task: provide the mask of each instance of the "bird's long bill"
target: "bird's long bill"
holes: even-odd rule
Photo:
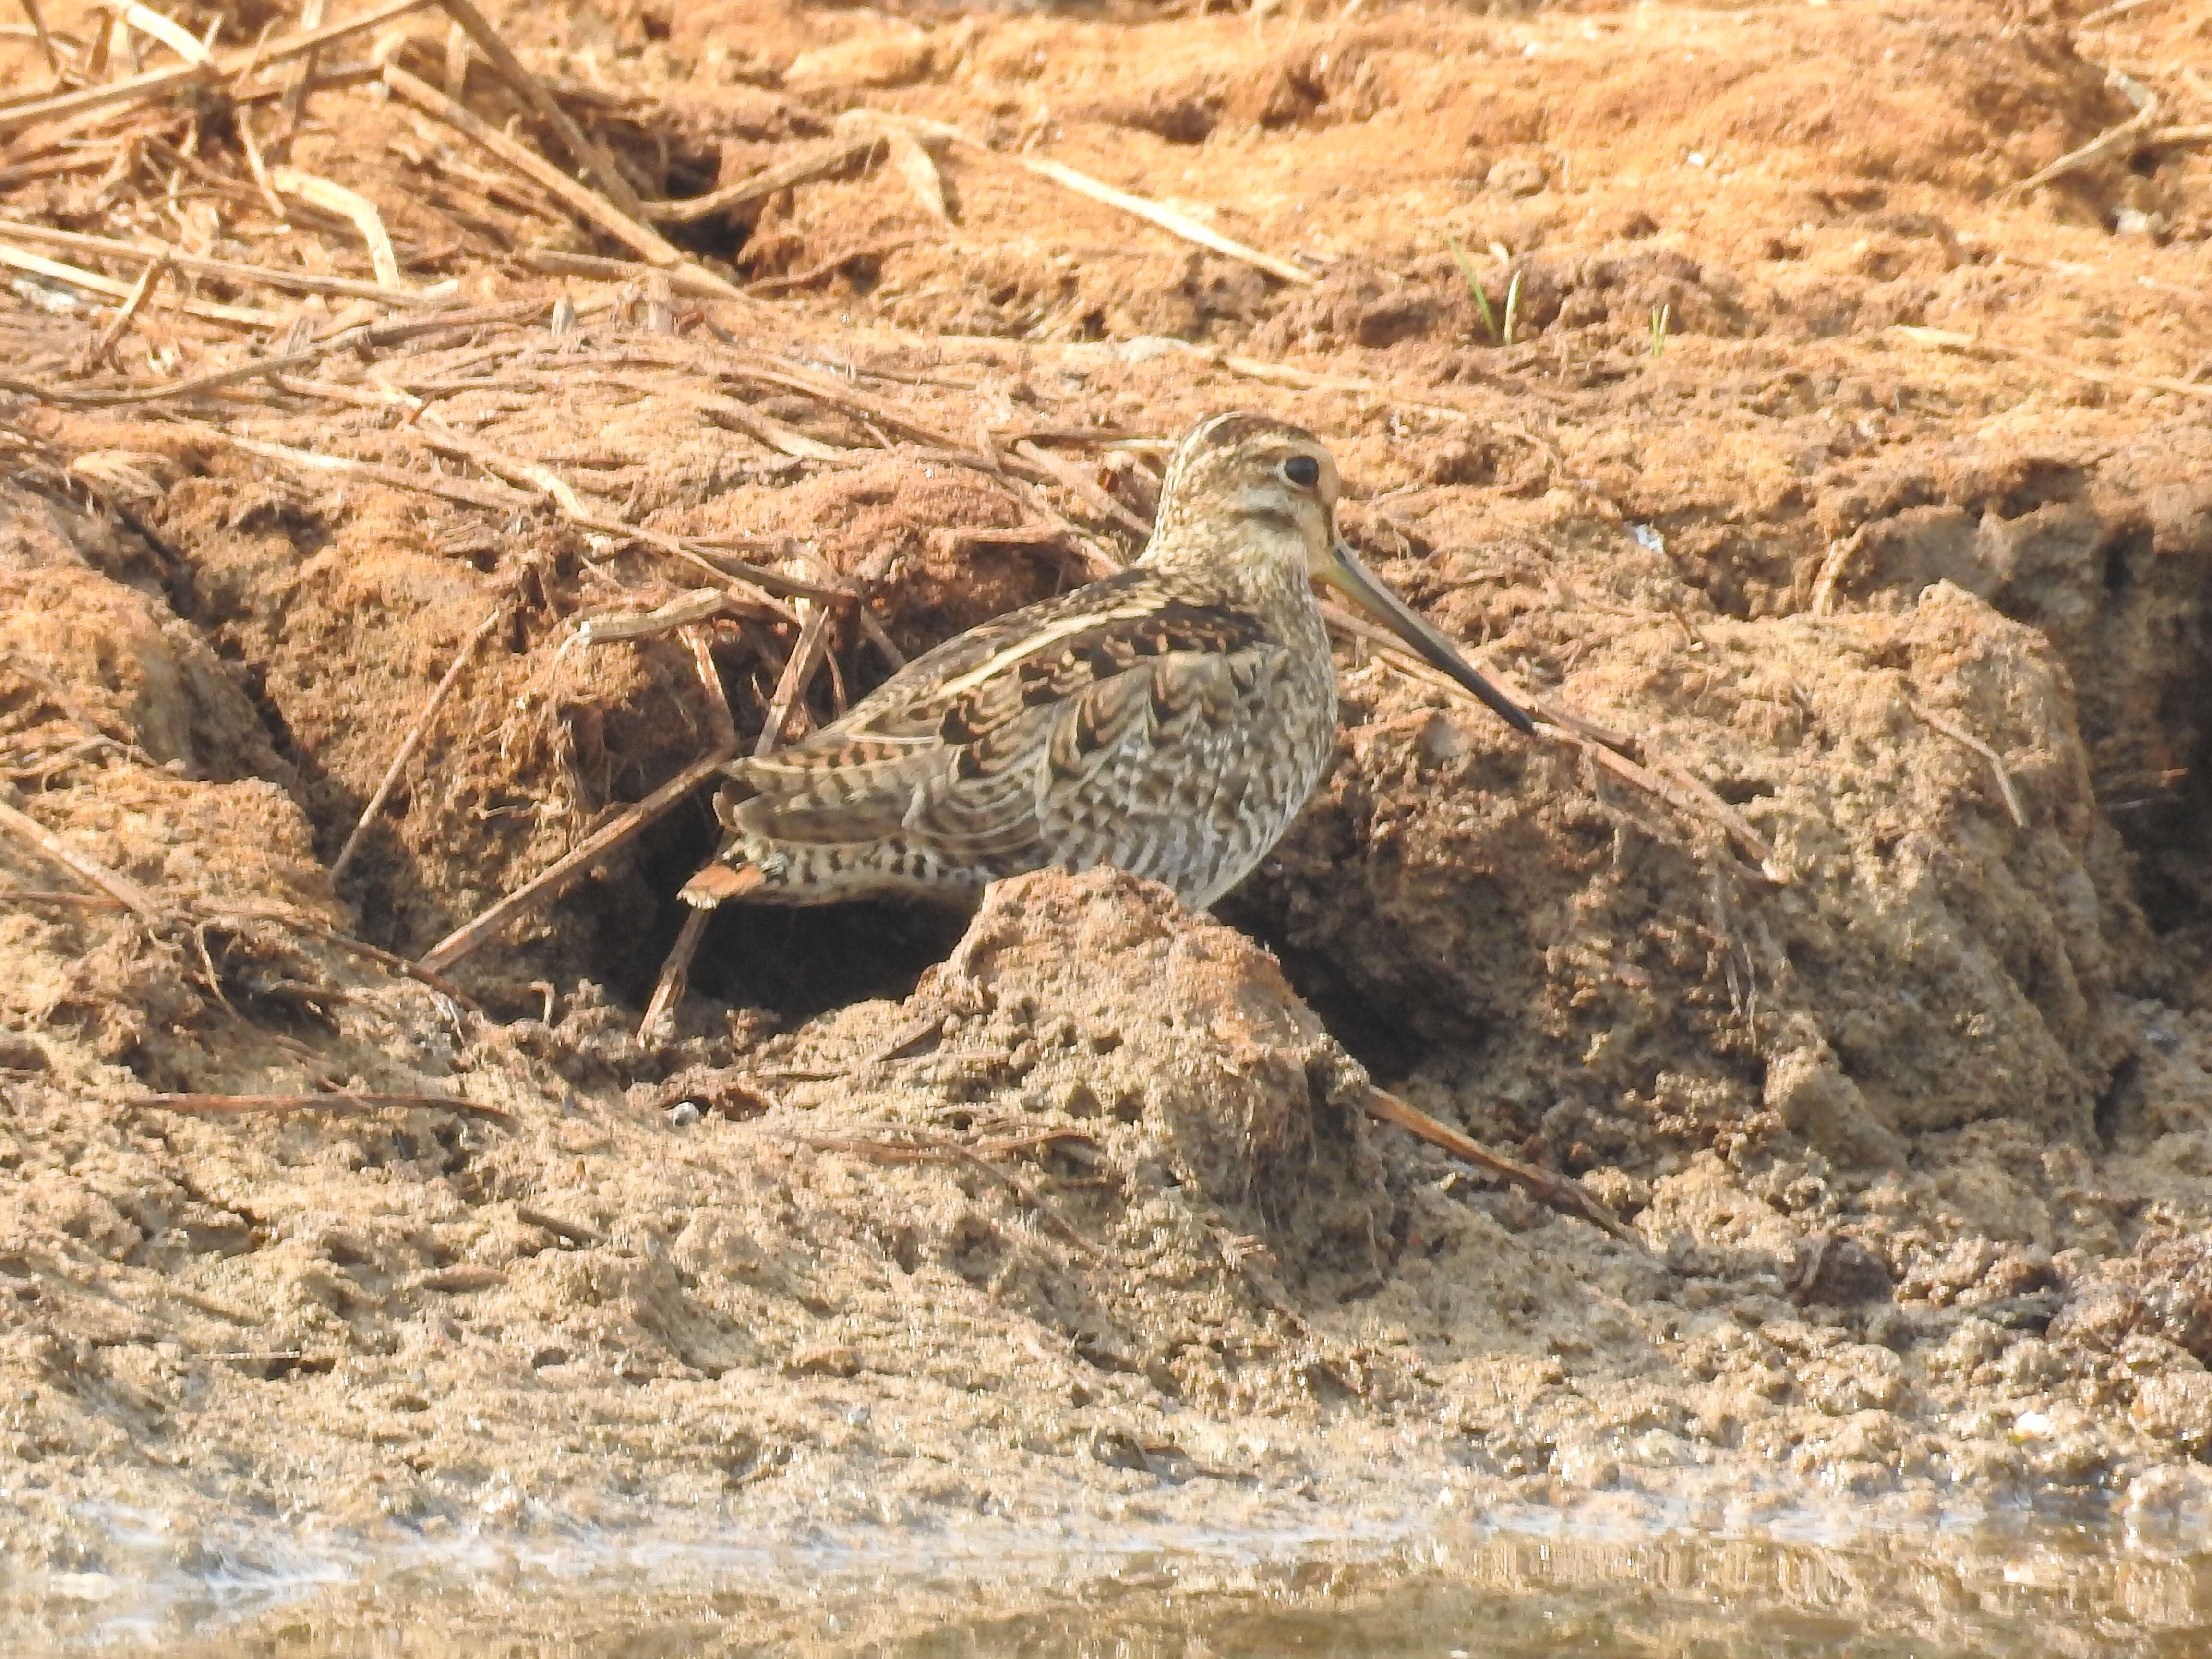
[[[1401,599],[1362,564],[1346,542],[1340,538],[1334,543],[1331,562],[1320,576],[1397,634],[1415,653],[1469,690],[1522,733],[1534,733],[1531,717],[1504,696],[1465,660],[1453,644]]]

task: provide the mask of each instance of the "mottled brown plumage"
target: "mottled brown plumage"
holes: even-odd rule
[[[1490,688],[1446,641],[1370,578],[1333,532],[1338,475],[1327,451],[1309,433],[1264,416],[1238,411],[1203,422],[1180,445],[1167,474],[1156,529],[1137,564],[1105,580],[988,622],[930,652],[805,742],[766,757],[732,762],[716,806],[729,838],[683,893],[702,908],[726,900],[804,904],[899,892],[964,898],[993,879],[1051,865],[1075,871],[1106,863],[1164,884],[1193,908],[1206,907],[1252,869],[1286,830],[1323,774],[1333,746],[1337,695],[1326,629],[1309,579],[1333,580],[1524,730],[1528,719]]]

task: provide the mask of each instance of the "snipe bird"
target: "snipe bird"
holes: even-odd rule
[[[837,720],[788,750],[730,763],[715,805],[727,839],[681,894],[702,909],[730,900],[800,905],[896,894],[965,900],[992,880],[1049,866],[1075,871],[1105,864],[1163,883],[1194,909],[1209,907],[1272,850],[1322,778],[1334,748],[1338,695],[1325,622],[1309,579],[1332,584],[1524,733],[1530,719],[1483,678],[1446,639],[1378,581],[1335,531],[1339,472],[1327,448],[1306,430],[1242,410],[1209,417],[1182,441],[1167,471],[1155,528],[1139,561],[1115,575],[981,624],[915,660]]]

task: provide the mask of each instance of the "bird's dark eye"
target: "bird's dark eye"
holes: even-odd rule
[[[1312,456],[1301,454],[1291,457],[1283,463],[1281,471],[1289,482],[1300,488],[1310,489],[1318,483],[1321,471],[1318,461]]]

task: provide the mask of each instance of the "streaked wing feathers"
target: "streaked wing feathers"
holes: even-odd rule
[[[1036,842],[1048,790],[1134,759],[1170,727],[1230,721],[1282,652],[1255,615],[1179,595],[1154,573],[1139,568],[1000,619],[921,657],[839,720],[802,744],[765,759],[735,762],[717,809],[732,831],[781,842],[849,845],[907,835],[975,857],[1018,854]]]

